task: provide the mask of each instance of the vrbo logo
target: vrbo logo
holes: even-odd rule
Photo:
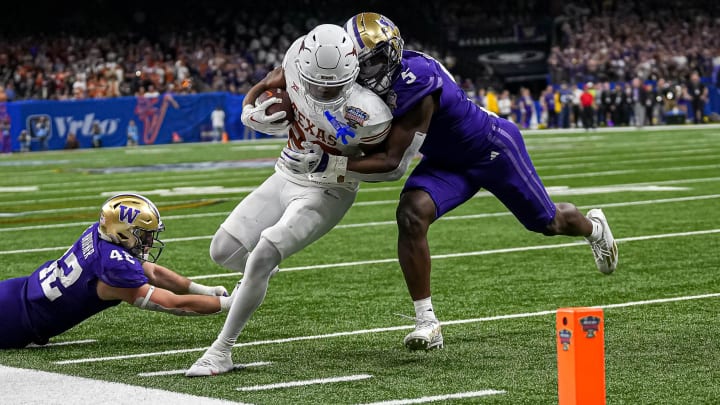
[[[92,136],[92,127],[95,122],[99,124],[102,134],[107,135],[114,134],[117,130],[119,125],[120,119],[114,119],[96,120],[94,112],[85,115],[82,120],[76,120],[74,116],[62,117],[54,117],[55,124],[58,133],[60,137],[66,137],[68,133],[74,133],[77,135]]]

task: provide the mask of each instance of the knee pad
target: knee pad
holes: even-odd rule
[[[248,257],[245,272],[242,280],[252,282],[261,280],[266,281],[277,272],[278,266],[282,260],[280,252],[272,242],[262,236],[260,240]]]
[[[216,263],[228,269],[240,272],[244,272],[245,267],[248,257],[248,249],[239,241],[222,228],[219,228],[211,242],[209,251],[211,259]]]

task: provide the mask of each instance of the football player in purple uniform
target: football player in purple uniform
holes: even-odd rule
[[[58,259],[46,262],[28,276],[0,281],[0,324],[2,328],[0,335],[0,349],[22,348],[30,344],[44,345],[53,337],[64,332],[99,312],[125,301],[142,309],[166,312],[176,315],[207,315],[229,310],[232,300],[224,286],[206,286],[193,282],[169,269],[155,263],[165,245],[157,237],[164,228],[157,208],[149,199],[135,194],[121,194],[110,198],[102,206],[99,221],[87,228],[76,242]]]
[[[398,244],[398,257],[416,313],[416,328],[404,338],[404,345],[411,350],[426,350],[444,347],[441,327],[432,307],[430,284],[431,261],[427,238],[428,228],[437,219],[471,198],[482,188],[494,194],[528,230],[548,235],[584,236],[589,241],[598,269],[605,274],[615,271],[618,259],[616,243],[601,209],[591,209],[586,217],[571,203],[555,203],[551,200],[532,163],[516,125],[485,110],[469,100],[442,64],[431,57],[419,52],[404,50],[399,30],[387,17],[374,13],[362,13],[351,17],[344,27],[354,42],[361,66],[357,81],[383,97],[393,113],[391,132],[378,151],[367,151],[362,158],[349,158],[345,176],[366,181],[386,181],[400,179],[418,151],[424,156],[408,178],[401,194],[396,216],[399,231]]]

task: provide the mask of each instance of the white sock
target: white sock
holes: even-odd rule
[[[415,308],[416,318],[422,318],[420,317],[426,318],[430,317],[432,318],[436,318],[431,301],[431,297],[426,297],[428,298],[418,300],[413,302]]]
[[[229,355],[233,346],[236,342],[237,338],[234,339],[229,337],[223,336],[218,336],[211,346],[209,352],[215,351],[218,354],[222,354]]]
[[[588,240],[593,242],[598,240],[601,239],[602,235],[603,228],[601,223],[598,221],[590,220],[592,224],[592,230],[591,235],[587,237]]]

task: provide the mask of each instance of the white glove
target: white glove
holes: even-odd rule
[[[327,164],[322,163],[308,176],[310,180],[323,183],[336,183],[345,181],[344,177],[346,176],[347,168],[348,158],[344,156],[326,154],[323,156],[327,156]]]
[[[217,296],[228,297],[228,293],[227,289],[223,286],[207,286],[193,282],[191,282],[188,288],[188,293],[193,294],[213,296]]]
[[[282,136],[287,135],[290,125],[288,119],[278,123],[273,122],[286,117],[286,111],[279,111],[270,115],[266,115],[266,109],[273,104],[282,102],[281,98],[273,97],[255,106],[248,104],[243,107],[241,118],[243,124],[259,132],[275,136]]]
[[[314,172],[323,162],[327,164],[328,156],[319,145],[309,142],[302,142],[303,150],[299,151],[294,150],[286,146],[282,151],[279,162],[295,174],[305,174]]]
[[[310,180],[326,183],[335,183],[342,180],[337,179],[346,175],[347,161],[347,157],[334,155],[324,152],[319,145],[307,141],[302,143],[303,151],[298,151],[285,147],[281,154],[280,163],[296,174],[307,174]]]

